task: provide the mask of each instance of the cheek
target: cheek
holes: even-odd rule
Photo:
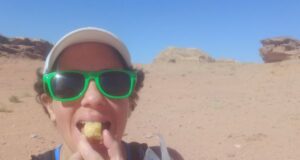
[[[113,118],[115,122],[115,129],[113,134],[116,136],[114,137],[120,140],[122,139],[126,126],[128,117],[129,117],[131,110],[129,106],[128,100],[119,100],[115,103],[114,104],[114,111]]]
[[[114,118],[117,122],[118,127],[119,129],[123,129],[125,127],[127,120],[128,116],[129,117],[131,110],[129,105],[129,101],[126,99],[123,100],[113,100],[115,101],[111,102],[111,105],[109,106],[112,106],[114,114],[113,113]]]
[[[123,99],[125,100],[120,100],[116,101],[115,105],[115,109],[118,114],[118,117],[122,117],[122,119],[124,119],[128,117],[131,111],[129,101],[128,99]]]
[[[54,112],[56,116],[56,126],[58,130],[64,134],[63,132],[64,132],[69,129],[72,121],[72,117],[73,117],[75,110],[70,107],[64,107],[61,105],[56,105],[54,109]]]

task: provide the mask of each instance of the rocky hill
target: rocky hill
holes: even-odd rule
[[[276,62],[278,62],[288,60],[299,60],[300,58],[300,41],[292,38],[286,37],[279,37],[275,38],[271,38],[262,40],[261,42],[263,46],[260,49],[260,54],[265,63]]]
[[[2,35],[0,35],[0,56],[11,57],[27,57],[33,59],[44,59],[46,55],[52,47],[53,45],[50,43],[44,40],[38,39],[32,39],[19,37],[17,38],[9,38]]]
[[[40,39],[34,39],[21,37],[11,38],[4,36],[0,34],[0,57],[25,57],[33,59],[45,59],[47,54],[53,46],[52,44],[47,41]],[[289,60],[300,60],[300,41],[293,38],[285,37],[278,37],[272,38],[265,39],[261,41],[262,45],[260,49],[260,55],[265,63],[278,62]],[[224,62],[231,62],[235,63],[235,60],[227,59],[215,59],[205,52],[199,49],[193,48],[185,48],[169,47],[161,52],[154,60],[154,63],[188,63],[192,62],[201,63]]]
[[[170,47],[164,50],[155,58],[154,63],[170,63],[193,62],[206,63],[215,62],[215,59],[211,57],[206,53],[198,49],[192,48],[182,48]]]

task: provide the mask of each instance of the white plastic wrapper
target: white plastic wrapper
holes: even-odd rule
[[[167,147],[163,138],[160,134],[157,134],[158,139],[159,137],[160,143],[160,147],[162,159],[158,158],[160,157],[158,156],[157,155],[152,149],[148,148],[146,151],[145,156],[143,160],[171,160],[170,156],[168,152]]]

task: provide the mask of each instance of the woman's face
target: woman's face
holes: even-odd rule
[[[57,129],[62,136],[66,145],[74,152],[76,151],[79,140],[81,136],[80,127],[80,122],[93,121],[101,122],[116,140],[120,141],[124,132],[128,116],[131,112],[128,99],[109,99],[103,96],[98,90],[94,81],[90,81],[88,88],[84,95],[79,99],[74,101],[68,102],[53,101],[47,107],[51,116],[55,121]],[[119,68],[123,68],[123,65],[112,49],[106,45],[98,43],[80,43],[67,48],[58,60],[58,70],[68,70],[91,71],[99,71],[104,69]],[[104,150],[102,143],[93,143],[93,147],[99,150]]]

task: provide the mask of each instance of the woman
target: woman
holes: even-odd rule
[[[38,74],[39,78],[35,85],[35,89],[38,94],[38,98],[50,118],[54,123],[59,133],[62,137],[64,141],[62,145],[56,148],[38,156],[32,156],[32,159],[79,160],[143,160],[148,147],[146,144],[132,143],[127,143],[121,140],[124,132],[128,118],[136,105],[136,101],[138,98],[137,92],[142,88],[144,78],[144,74],[141,70],[133,69],[129,53],[125,45],[115,36],[109,32],[99,28],[88,27],[76,30],[68,34],[61,38],[52,49],[47,57],[44,68],[43,73]],[[87,138],[84,134],[85,126],[90,123],[94,123],[99,125],[101,131],[99,138]],[[170,154],[173,159],[183,159],[176,151],[169,149]],[[151,147],[159,156],[160,152],[159,147]]]

